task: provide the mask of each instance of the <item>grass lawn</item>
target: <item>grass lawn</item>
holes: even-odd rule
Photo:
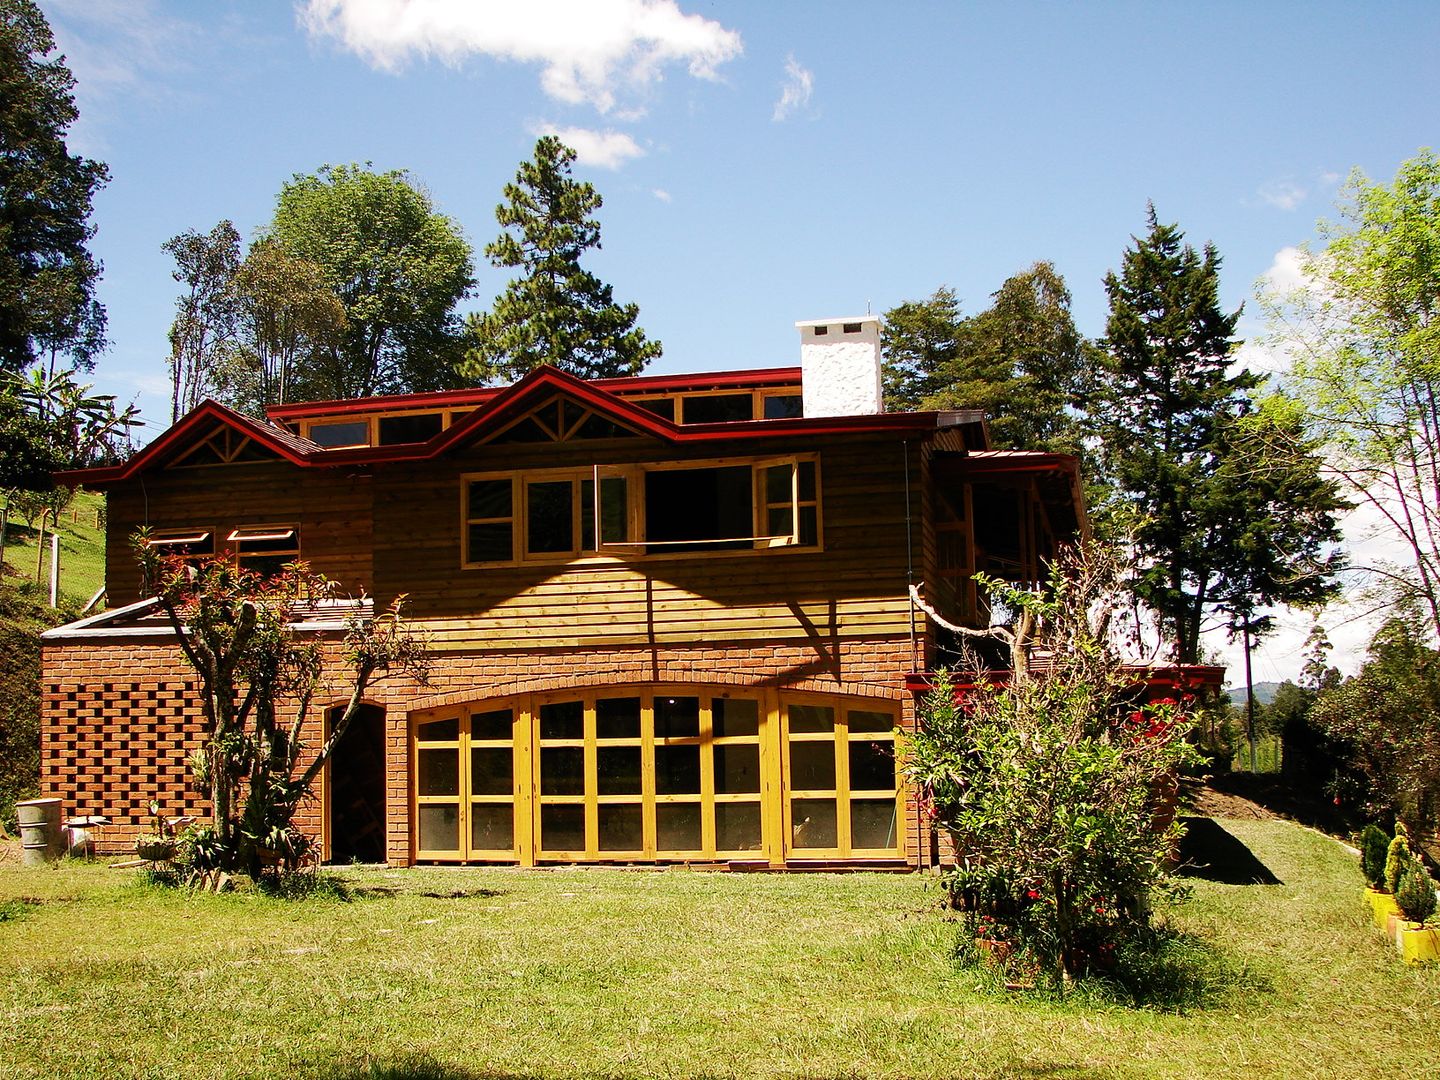
[[[1285,884],[1234,887],[1200,881],[1172,921],[1222,948],[1235,975],[1231,989],[1212,1005],[1183,1014],[983,993],[946,958],[954,931],[933,909],[932,878],[888,875],[728,875],[682,871],[453,869],[346,870],[354,898],[285,902],[250,893],[203,897],[138,884],[132,873],[76,864],[38,870],[0,869],[0,1072],[9,1077],[504,1077],[521,1076],[1386,1077],[1440,1076],[1440,970],[1406,968],[1366,921],[1354,859],[1328,838],[1280,821],[1224,821]]]
[[[60,591],[76,608],[87,603],[104,582],[104,528],[96,526],[96,512],[105,506],[104,494],[80,491],[60,515],[58,530],[61,538]],[[9,583],[35,580],[38,553],[36,549],[37,530],[28,529],[19,513],[12,509],[6,535],[5,558]],[[49,566],[49,527],[37,595],[48,596]]]

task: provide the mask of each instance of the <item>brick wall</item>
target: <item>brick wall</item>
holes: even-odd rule
[[[42,657],[41,785],[44,796],[62,798],[65,814],[104,814],[114,822],[98,838],[102,852],[128,851],[146,823],[148,802],[158,801],[167,817],[204,810],[204,802],[187,781],[186,759],[201,742],[201,714],[195,681],[177,647],[161,640],[116,638],[46,644]],[[398,677],[375,683],[367,699],[386,709],[387,852],[392,864],[410,862],[408,713],[482,698],[579,687],[641,683],[706,683],[876,697],[902,702],[902,726],[914,724],[913,703],[903,687],[903,674],[915,667],[907,638],[734,648],[718,646],[535,650],[527,653],[434,652],[429,686]],[[325,705],[341,703],[349,695],[332,645],[331,676],[302,737],[309,746],[319,745]],[[296,823],[315,836],[322,828],[323,789],[304,805]],[[908,805],[910,860],[925,862],[927,844],[916,845],[915,808]]]

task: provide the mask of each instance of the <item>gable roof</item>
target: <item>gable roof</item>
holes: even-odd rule
[[[559,393],[641,435],[670,444],[741,441],[845,433],[890,433],[901,436],[919,435],[946,427],[983,422],[983,413],[976,410],[735,421],[680,425],[655,414],[607,388],[603,383],[624,383],[628,389],[651,384],[641,379],[586,381],[547,365],[534,369],[516,383],[502,390],[486,392],[480,404],[469,414],[423,443],[327,449],[274,422],[261,422],[208,399],[126,462],[119,465],[56,473],[57,482],[98,487],[130,479],[141,471],[156,467],[213,432],[216,424],[231,427],[300,468],[323,468],[433,459],[495,433]],[[374,412],[377,399],[360,399]],[[779,373],[772,371],[758,374],[773,379]],[[716,376],[706,376],[701,382],[713,383]]]

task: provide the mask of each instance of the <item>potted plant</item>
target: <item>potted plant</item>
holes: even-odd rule
[[[1427,928],[1424,924],[1435,912],[1437,903],[1436,884],[1420,862],[1412,857],[1410,864],[1401,871],[1394,897],[1404,918],[1396,933],[1396,945],[1406,962],[1440,961],[1440,938],[1435,929]]]
[[[178,839],[176,835],[175,824],[161,816],[159,802],[151,801],[149,805],[150,819],[150,831],[137,837],[135,844],[137,857],[152,863],[169,862],[173,860],[178,850]]]
[[[1388,916],[1396,912],[1395,901],[1385,885],[1386,860],[1391,841],[1384,831],[1371,823],[1361,833],[1358,839],[1363,874],[1367,882],[1366,897],[1371,909],[1373,921],[1380,930],[1386,929]]]

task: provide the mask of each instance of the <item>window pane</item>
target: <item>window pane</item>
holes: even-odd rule
[[[897,842],[895,813],[896,809],[895,799],[882,800],[852,800],[850,808],[851,818],[851,848],[893,849]]]
[[[459,851],[458,807],[454,805],[421,805],[418,809],[419,848],[423,850],[434,851]]]
[[[792,733],[816,733],[834,731],[834,709],[827,706],[789,704],[788,709],[789,728]]]
[[[417,791],[419,795],[457,795],[459,791],[458,773],[459,751],[454,748],[441,749],[418,749],[418,763]]]
[[[599,834],[598,845],[600,851],[639,851],[643,846],[643,807],[637,804],[601,805],[597,808]]]
[[[512,526],[510,522],[472,524],[468,526],[467,562],[505,562],[513,559]]]
[[[417,729],[417,739],[424,741],[449,741],[458,739],[459,727],[459,718],[449,718],[418,724]]]
[[[758,734],[758,702],[752,699],[739,699],[717,698],[712,701],[712,719],[713,733],[716,738],[754,736]]]
[[[584,806],[580,805],[542,805],[540,812],[540,845],[543,851],[585,851],[585,842]]]
[[[855,710],[847,710],[847,723],[850,733],[854,734],[863,733],[890,733],[896,725],[894,717],[891,713],[875,711]]]
[[[667,697],[657,696],[654,700],[654,725],[656,738],[694,737],[699,735],[699,697]]]
[[[803,416],[803,395],[772,395],[764,397],[764,419],[798,418]]]
[[[765,501],[770,504],[779,503],[784,503],[788,504],[792,502],[792,481],[793,469],[789,463],[765,468]]]
[[[511,710],[506,709],[474,714],[471,717],[471,738],[475,740],[512,740],[513,719]]]
[[[714,780],[716,793],[756,793],[760,792],[759,748],[757,744],[721,745],[714,746]]]
[[[660,399],[632,399],[631,403],[645,410],[669,420],[674,421],[676,400],[672,398],[662,398]]]
[[[584,737],[583,703],[579,701],[565,701],[543,704],[540,708],[540,736],[541,740],[562,739],[580,739]]]
[[[309,438],[322,447],[329,448],[369,444],[369,428],[368,421],[356,421],[339,423],[312,424],[309,429]]]
[[[679,803],[675,804],[659,804],[656,808],[657,830],[657,850],[681,852],[699,850],[702,844],[700,804],[696,803]]]
[[[596,734],[599,739],[622,738],[627,739],[639,739],[641,732],[641,704],[639,698],[615,698],[596,700]]]
[[[750,537],[753,529],[753,489],[752,470],[748,465],[723,468],[656,470],[645,473],[646,524],[648,541],[692,541]],[[721,545],[697,548],[688,545],[667,550],[724,550]]]
[[[738,421],[748,421],[753,419],[753,406],[752,397],[749,393],[741,394],[685,396],[682,421],[687,424]]]
[[[804,545],[818,545],[818,521],[817,508],[813,505],[799,507],[800,522],[798,534],[798,543]]]
[[[478,747],[472,749],[471,778],[471,795],[513,795],[513,755],[510,747]]]
[[[834,848],[838,844],[836,804],[834,799],[795,799],[791,801],[792,841],[795,848]]]
[[[424,442],[441,431],[443,424],[443,415],[439,413],[423,413],[389,417],[381,417],[378,422],[378,438],[381,445]]]
[[[656,767],[656,790],[658,794],[700,794],[700,747],[696,745],[660,746],[655,747]]]
[[[514,846],[513,827],[513,810],[510,804],[489,804],[481,803],[471,805],[471,846],[473,850],[511,852]]]
[[[814,460],[805,460],[797,463],[799,474],[798,491],[800,502],[810,502],[816,500],[816,469]]]
[[[599,795],[641,795],[641,748],[637,746],[602,746],[597,749],[597,790]]]
[[[582,747],[541,747],[541,795],[584,795],[584,751]]]
[[[852,791],[872,790],[893,791],[895,787],[895,763],[892,740],[876,740],[852,741],[849,746],[849,786]]]
[[[602,538],[606,544],[624,543],[629,541],[628,512],[628,485],[626,477],[602,477],[600,514]],[[582,549],[588,551],[596,550],[594,527],[594,482],[588,479],[581,481],[581,515]]]
[[[790,746],[790,788],[797,790],[812,790],[829,791],[835,789],[835,744],[829,740],[822,742],[792,742]]]
[[[527,534],[528,552],[533,553],[556,553],[574,551],[574,520],[572,496],[573,490],[571,481],[548,481],[527,484],[528,529]]]
[[[477,480],[469,482],[468,517],[472,519],[512,517],[512,482],[507,478],[501,479]]]
[[[759,803],[717,803],[715,807],[716,819],[716,846],[719,851],[742,851],[759,850],[762,844],[761,809]]]
[[[793,511],[788,505],[784,507],[772,507],[767,510],[766,525],[766,532],[768,536],[779,537],[794,535],[793,518]]]

